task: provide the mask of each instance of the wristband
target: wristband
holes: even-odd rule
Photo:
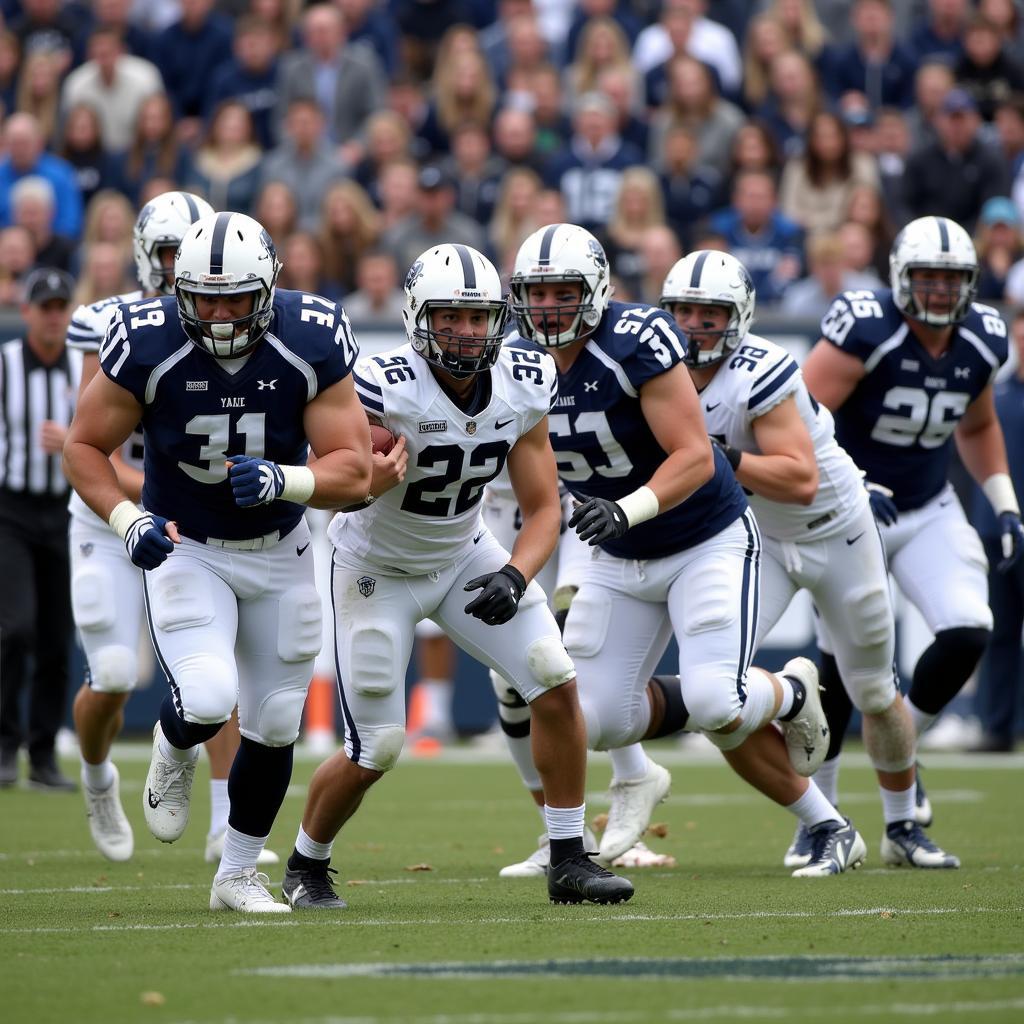
[[[642,486],[633,492],[620,499],[616,499],[616,503],[622,511],[630,528],[638,524],[651,519],[658,515],[660,510],[660,503],[654,492],[648,486]]]
[[[278,499],[305,505],[313,494],[315,487],[315,478],[312,470],[305,466],[280,465],[284,481],[284,486]]]
[[[1020,510],[1011,478],[1007,473],[995,473],[986,479],[982,485],[983,492],[997,514],[1004,512],[1012,512],[1019,515]]]
[[[499,571],[512,579],[517,585],[520,591],[520,596],[524,593],[527,587],[527,581],[519,569],[511,563],[508,563],[499,570]]]
[[[121,500],[114,508],[108,517],[108,523],[113,531],[123,540],[125,540],[129,529],[134,522],[143,516],[137,505],[128,500]]]

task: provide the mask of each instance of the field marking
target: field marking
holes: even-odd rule
[[[84,885],[68,887],[18,888],[0,889],[0,896],[7,895],[23,896],[28,895],[100,893],[163,890],[209,889],[209,883],[186,883],[178,884],[162,883],[149,885]],[[415,877],[376,879],[358,879],[350,887],[347,882],[337,882],[339,888],[355,887],[362,888],[371,888],[383,886],[425,883],[447,884],[482,883],[493,881],[492,877],[441,878],[432,876],[430,872],[417,872]],[[280,881],[272,880],[271,886],[279,885]]]
[[[155,924],[135,924],[0,928],[0,935],[127,933],[141,931],[166,931],[200,929],[230,929],[260,927],[444,927],[472,925],[488,926],[526,923],[523,915],[511,917],[387,919],[355,919],[347,913],[335,915],[295,915],[282,919],[277,915],[255,915],[227,921],[204,921]],[[609,912],[583,916],[570,909],[565,916],[551,920],[571,919],[574,923],[591,923],[712,921],[852,918],[888,915],[892,917],[922,917],[957,914],[1002,915],[1024,913],[1024,907],[959,907],[902,908],[887,906],[815,911],[767,911],[695,914],[637,914]],[[538,903],[537,910],[547,906]]]

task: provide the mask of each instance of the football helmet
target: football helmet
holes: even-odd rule
[[[508,307],[497,271],[489,260],[474,248],[461,244],[444,243],[426,250],[412,264],[405,279],[403,317],[407,335],[414,349],[428,362],[459,378],[488,370],[496,363],[503,340],[508,316]],[[482,336],[461,335],[435,328],[431,316],[432,311],[441,308],[470,308],[486,312],[486,329]]]
[[[175,293],[183,328],[192,342],[217,358],[235,358],[251,350],[265,334],[271,322],[276,281],[281,268],[271,236],[255,219],[241,213],[221,212],[202,218],[190,227],[182,239],[175,258]],[[225,322],[200,318],[197,307],[197,296],[235,296],[252,294],[252,308],[242,316]]]
[[[511,307],[523,336],[547,347],[562,347],[578,340],[598,325],[609,303],[612,291],[607,257],[602,246],[590,232],[574,224],[561,223],[547,226],[536,231],[523,242],[517,254],[510,283]],[[578,303],[540,308],[529,306],[528,289],[532,283],[577,282],[582,283],[582,294]],[[573,317],[570,327],[559,331],[559,320],[569,315]]]
[[[215,213],[210,204],[196,194],[180,191],[169,191],[155,197],[140,210],[132,232],[133,253],[137,276],[144,291],[170,295],[174,293],[171,271],[165,268],[160,259],[160,250],[166,248],[177,249],[190,226],[200,219]]]
[[[731,316],[723,331],[688,331],[684,362],[692,368],[704,368],[718,363],[742,342],[752,323],[755,305],[755,291],[750,275],[742,263],[729,253],[710,250],[700,250],[688,254],[673,266],[663,283],[660,306],[671,313],[675,304],[717,305],[731,307]],[[718,335],[712,348],[702,348],[702,341]]]
[[[959,322],[967,315],[971,303],[976,296],[979,271],[977,256],[972,240],[964,228],[946,217],[926,216],[909,222],[897,236],[890,254],[890,281],[895,304],[906,315],[935,326],[945,326]],[[912,287],[911,271],[918,268],[951,269],[962,271],[957,299],[949,308],[938,310],[929,308],[929,295],[948,295],[948,286],[940,282],[920,282]]]

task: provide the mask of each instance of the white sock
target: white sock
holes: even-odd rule
[[[827,820],[843,821],[842,817],[835,808],[824,796],[813,780],[809,780],[808,790],[796,801],[785,808],[798,817],[803,824],[809,828]]]
[[[452,727],[451,704],[452,704],[453,682],[447,679],[425,678],[418,684],[424,688],[424,692],[427,697],[425,718],[423,724],[424,729],[449,731]]]
[[[549,839],[563,839],[582,838],[584,829],[585,803],[577,807],[566,808],[545,806],[544,815]]]
[[[531,791],[537,791],[542,790],[542,783],[533,760],[530,734],[520,737],[511,737],[507,733],[503,734],[510,754],[522,781],[525,787]]]
[[[925,712],[918,708],[909,698],[905,698],[905,702],[910,712],[914,727],[916,736],[921,736],[932,724],[939,716],[936,714]]]
[[[227,828],[229,811],[228,780],[224,779],[210,778],[210,790],[211,806],[209,836],[213,837],[220,834]]]
[[[648,758],[641,744],[636,743],[625,747],[614,749],[608,751],[613,770],[612,784],[626,782],[639,781],[646,777],[648,770]]]
[[[94,765],[82,760],[81,777],[83,785],[94,792],[101,792],[107,790],[114,782],[113,763],[108,756],[103,762]]]
[[[782,693],[781,705],[776,713],[776,719],[781,719],[792,711],[795,696],[791,681],[785,676],[777,672],[776,677],[781,685]]]
[[[195,761],[199,755],[199,745],[184,750],[174,747],[161,732],[158,744],[158,748],[163,756],[168,759],[181,763],[190,763]]]
[[[835,806],[838,802],[838,781],[840,765],[840,758],[838,754],[834,759],[824,761],[815,774],[813,778],[818,787],[827,800]]]
[[[914,819],[916,784],[903,791],[892,791],[879,786],[883,807],[883,812],[886,825],[896,822],[912,821]]]
[[[775,698],[775,692],[771,677],[763,670],[752,666],[745,675],[746,699],[739,713],[740,725],[737,732],[744,736],[748,736],[769,723],[776,716],[772,714]],[[783,684],[784,691],[790,686],[786,681],[778,677]]]
[[[215,878],[219,880],[227,876],[238,874],[248,868],[255,867],[259,855],[264,848],[269,836],[253,837],[242,833],[227,825],[223,853]]]
[[[295,851],[307,858],[317,860],[330,860],[334,840],[324,843],[317,842],[308,835],[300,825],[295,844]]]

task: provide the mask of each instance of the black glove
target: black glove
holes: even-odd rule
[[[467,582],[464,587],[465,591],[481,590],[481,593],[465,606],[465,612],[478,618],[490,625],[502,624],[510,620],[516,613],[519,603],[527,586],[526,580],[519,570],[509,563],[496,572],[484,574]]]
[[[1024,550],[1024,529],[1019,513],[1007,511],[999,514],[998,518],[1001,536],[1001,544],[1003,557],[996,567],[998,572],[1005,573],[1016,563]]]
[[[898,519],[898,510],[892,499],[892,491],[882,485],[866,482],[865,486],[869,494],[869,499],[872,511],[876,520],[886,526],[890,526],[896,523]]]
[[[713,436],[709,435],[712,445],[720,449],[725,456],[734,472],[738,469],[743,453],[742,451]]]
[[[580,539],[589,542],[590,546],[595,546],[605,541],[620,537],[628,530],[629,524],[622,509],[615,501],[601,498],[591,498],[576,507],[571,516],[568,525],[576,530]]]

